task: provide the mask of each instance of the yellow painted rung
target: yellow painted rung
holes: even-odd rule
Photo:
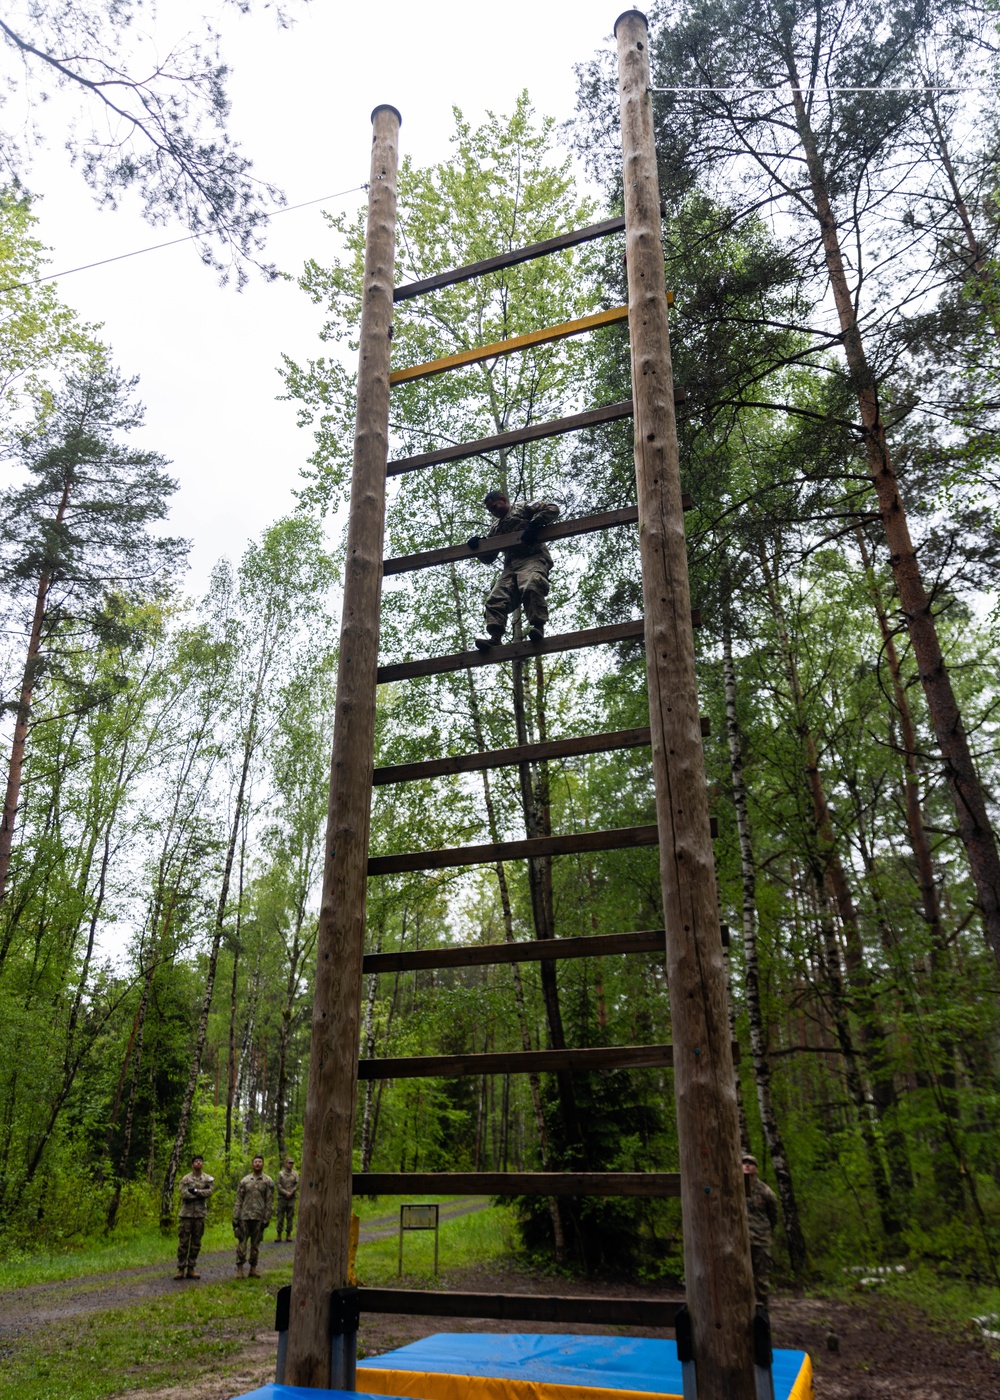
[[[390,372],[390,386],[427,377],[455,368],[514,353],[536,345],[549,343],[607,325],[628,320],[628,306],[619,306],[554,326],[541,329],[496,343],[463,351],[428,362]],[[673,293],[667,291],[668,306],[673,304]]]

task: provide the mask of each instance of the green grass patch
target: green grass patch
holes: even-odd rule
[[[863,1300],[884,1303],[892,1301],[917,1309],[938,1327],[953,1334],[967,1329],[974,1317],[1000,1313],[1000,1287],[950,1277],[925,1263],[904,1273],[887,1275],[885,1282],[869,1289],[847,1282],[824,1285],[819,1294],[855,1306]]]
[[[241,1354],[249,1340],[272,1334],[275,1293],[291,1276],[291,1260],[277,1267],[268,1262],[266,1279],[188,1286],[158,1298],[45,1327],[43,1331],[25,1334],[0,1373],[0,1400],[103,1400],[127,1390],[155,1389],[214,1374],[222,1378],[239,1372]],[[440,1261],[442,1276],[452,1269],[499,1262],[510,1250],[510,1214],[499,1206],[441,1222]],[[395,1237],[360,1244],[357,1269],[363,1282],[371,1285],[395,1281],[399,1240]],[[407,1236],[403,1284],[429,1284],[432,1280],[433,1242],[430,1233]]]

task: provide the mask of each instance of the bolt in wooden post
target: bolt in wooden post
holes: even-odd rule
[[[672,374],[645,15],[633,9],[620,16],[615,25],[619,67],[636,468],[649,699],[674,1060],[674,1078],[680,1158],[686,1292],[691,1318],[699,1400],[753,1400],[755,1392],[752,1334],[754,1300],[722,946],[698,706]]]
[[[352,1194],[352,1147],[355,1109],[373,756],[388,431],[399,115],[393,107],[379,106],[372,115],[373,139],[361,325],[356,428],[346,556],[326,853],[319,925],[300,1200],[285,1372],[286,1385],[329,1388],[330,1344],[328,1328],[331,1290],[347,1286]]]

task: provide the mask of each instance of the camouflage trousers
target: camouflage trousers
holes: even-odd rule
[[[276,1204],[276,1236],[281,1237],[284,1224],[284,1232],[289,1238],[292,1234],[296,1202],[294,1197],[290,1199],[279,1195]]]
[[[751,1255],[755,1294],[756,1301],[766,1307],[769,1299],[769,1284],[772,1262],[770,1247],[766,1245],[759,1245],[751,1243]]]
[[[179,1238],[177,1259],[178,1269],[193,1268],[198,1258],[206,1223],[206,1216],[181,1216],[179,1220]]]
[[[544,625],[548,619],[547,595],[550,587],[548,577],[551,565],[547,560],[539,556],[532,556],[506,566],[486,600],[485,613],[487,629],[494,628],[505,629],[507,618],[519,605],[523,605],[528,625]]]
[[[260,1245],[262,1241],[266,1225],[262,1219],[242,1219],[234,1227],[237,1242],[236,1253],[236,1259],[237,1265],[243,1265],[247,1259],[247,1250],[249,1245],[249,1262],[252,1269],[258,1262]]]

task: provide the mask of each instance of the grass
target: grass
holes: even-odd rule
[[[0,1400],[105,1400],[126,1391],[181,1384],[208,1373],[224,1377],[237,1371],[247,1343],[272,1332],[276,1289],[291,1279],[291,1260],[279,1267],[269,1266],[266,1280],[207,1284],[77,1319],[47,1325],[43,1331],[26,1334],[0,1372]],[[511,1249],[509,1212],[497,1206],[441,1223],[440,1256],[442,1270],[500,1261]],[[361,1244],[357,1271],[365,1284],[387,1283],[396,1279],[398,1241],[396,1237]],[[432,1281],[433,1240],[429,1233],[408,1236],[406,1243],[404,1285],[426,1284]],[[85,1278],[91,1268],[70,1276]],[[90,1264],[96,1256],[90,1253],[83,1258]]]
[[[1000,1313],[1000,1287],[950,1277],[925,1263],[903,1274],[889,1275],[884,1283],[870,1290],[864,1290],[863,1299],[884,1302],[896,1302],[919,1310],[937,1327],[954,1335],[968,1330],[973,1317]],[[825,1284],[820,1294],[856,1306],[863,1300],[856,1287],[846,1283]]]
[[[169,1267],[176,1253],[176,1227],[165,1234],[154,1224],[75,1247],[53,1252],[19,1253],[0,1259],[0,1291],[34,1284],[70,1280],[135,1268],[159,1266]],[[354,1208],[364,1222],[385,1218],[388,1229],[397,1221],[401,1201],[414,1198],[385,1196],[372,1201],[356,1198]],[[233,1236],[227,1210],[210,1219],[201,1245],[204,1253],[233,1248]],[[441,1198],[442,1207],[466,1198]],[[410,1243],[416,1236],[407,1238],[407,1258]]]

